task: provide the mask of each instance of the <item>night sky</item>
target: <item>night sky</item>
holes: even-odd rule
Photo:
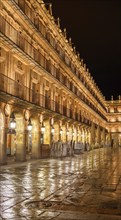
[[[55,19],[60,18],[60,23],[62,31],[65,27],[67,30],[67,39],[72,38],[72,42],[76,49],[80,53],[80,57],[84,59],[83,60],[101,91],[106,98],[110,100],[112,94],[114,97],[114,99],[118,99],[118,95],[121,95],[121,9],[120,0],[49,0],[44,0],[45,3],[52,3],[53,15]]]

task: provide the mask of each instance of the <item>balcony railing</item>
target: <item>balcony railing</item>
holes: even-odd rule
[[[32,24],[38,33],[42,35],[49,43],[61,58],[64,62],[71,70],[76,77],[83,83],[82,79],[76,74],[76,69],[75,67],[71,62],[69,57],[66,58],[66,55],[62,48],[59,45],[59,49],[57,46],[58,45],[54,38],[52,37],[50,33],[47,32],[47,28],[41,24],[39,20],[38,20],[37,24],[36,21],[35,23],[36,19],[33,20],[31,16],[34,12],[34,10],[28,6],[28,5],[24,0],[24,5],[22,1],[22,5],[20,0],[19,2],[18,0],[18,3],[14,0],[15,4],[17,4],[28,19],[29,23],[33,23]],[[95,93],[95,97],[93,94],[91,90],[90,91],[90,92],[95,98],[105,111],[106,111],[106,109],[102,102],[99,99]],[[85,83],[85,88],[86,86],[87,90],[89,90],[88,85],[89,84]],[[31,13],[28,13],[28,11],[30,12],[31,10]],[[25,10],[25,8],[27,9],[29,10]]]
[[[0,21],[1,19],[0,25],[0,29],[1,33],[5,35],[8,38],[19,48],[28,56],[33,60],[39,65],[52,75],[59,81],[63,84],[61,81],[60,76],[59,78],[59,73],[57,74],[56,72],[56,76],[53,75],[50,70],[50,65],[48,65],[48,61],[47,60],[32,44],[26,39],[10,24],[1,16],[0,17]],[[72,90],[71,86],[69,90],[76,94],[78,98],[84,102],[84,103],[90,107],[96,112],[105,120],[107,120],[103,114],[101,112],[97,111],[96,107],[92,106],[91,105],[87,99],[87,98],[84,99],[82,94],[78,95]],[[11,31],[13,34],[12,35],[7,32],[7,30],[11,30]],[[65,85],[68,89],[67,83],[65,83]]]
[[[51,99],[46,96],[43,95],[39,93],[34,91],[34,90],[28,88],[14,80],[10,78],[5,75],[0,73],[0,92],[3,92],[7,94],[11,95],[24,101],[26,101],[30,103],[34,104],[40,107],[44,108],[48,110],[53,111],[66,117],[73,119],[77,121],[82,122],[82,118],[81,114],[76,113],[78,112],[73,112],[72,109],[67,108],[67,107],[58,103]],[[90,126],[90,123],[89,124]]]

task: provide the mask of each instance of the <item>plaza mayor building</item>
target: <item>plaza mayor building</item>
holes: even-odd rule
[[[111,101],[107,101],[96,84],[88,69],[74,47],[72,45],[71,38],[67,39],[66,29],[61,30],[59,18],[55,19],[52,14],[52,7],[50,3],[47,7],[42,0],[0,0],[0,164],[6,164],[8,156],[13,156],[16,161],[26,161],[27,157],[34,159],[40,159],[46,157],[58,157],[71,156],[82,151],[103,147],[110,147],[112,142],[117,147],[121,147],[121,100],[120,96],[114,101],[112,96]]]

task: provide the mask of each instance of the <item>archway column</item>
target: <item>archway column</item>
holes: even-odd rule
[[[27,131],[24,132],[20,130],[17,130],[16,140],[17,142],[16,150],[15,157],[15,161],[22,161],[20,162],[25,161],[26,161],[26,151],[25,136],[25,132]]]
[[[111,145],[112,137],[110,132],[109,131],[106,135],[106,143],[109,148]]]
[[[7,163],[6,149],[6,145],[7,135],[6,134],[7,132],[5,127],[4,127],[0,129],[0,165],[8,164]]]
[[[5,117],[5,119],[4,124],[2,120],[1,122],[0,131],[0,165],[4,165],[7,164],[7,151],[6,153],[7,149],[7,135],[8,127],[9,117]],[[3,120],[3,119],[4,118],[0,119]]]
[[[62,121],[60,119],[59,124],[59,141],[62,141],[62,132],[63,134],[62,125]]]
[[[102,136],[102,146],[104,147],[106,144],[106,133],[104,128],[103,127]]]
[[[50,118],[50,146],[54,141],[54,118]]]
[[[40,149],[40,131],[35,131],[37,132],[32,132],[32,151],[31,158],[34,159],[39,159],[40,157],[40,152],[41,154]]]
[[[100,126],[98,124],[97,131],[97,146],[100,147],[101,143],[101,133]]]
[[[67,128],[65,129],[66,135],[66,144],[68,141],[69,131],[68,124],[67,122],[65,126]]]
[[[40,118],[33,116],[31,116],[29,120],[30,120],[32,126],[31,131],[31,139],[32,143],[31,154],[31,158],[34,159],[39,159],[41,156],[41,124],[43,121],[43,116],[40,117]]]
[[[96,137],[95,130],[95,125],[92,121],[91,129],[91,133],[90,140],[91,147],[93,150],[95,143],[95,135]]]
[[[14,138],[15,144],[14,142],[15,146],[15,161],[21,162],[26,161],[26,130],[25,121],[23,117],[23,114],[19,113],[15,113],[16,125],[16,141]]]

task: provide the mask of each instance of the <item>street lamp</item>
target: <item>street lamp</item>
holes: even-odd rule
[[[10,128],[14,130],[16,127],[16,125],[15,116],[13,112],[10,117],[11,121],[10,122]]]
[[[63,130],[61,128],[60,131],[60,135],[62,135]]]
[[[54,131],[54,127],[51,128],[51,132],[53,135]]]
[[[67,137],[69,134],[69,130],[67,130]]]
[[[32,129],[32,125],[30,119],[29,120],[28,127],[28,131],[31,131]]]
[[[45,127],[43,123],[42,122],[41,130],[42,134],[45,132]]]

